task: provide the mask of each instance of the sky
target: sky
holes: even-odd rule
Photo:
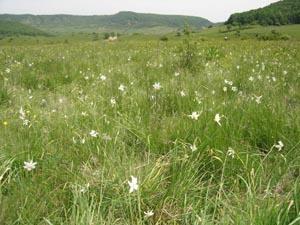
[[[0,14],[6,13],[15,14],[63,14],[86,15],[101,15],[114,14],[120,11],[130,11],[148,13],[172,14],[181,15],[190,15],[203,17],[213,22],[221,22],[227,20],[231,13],[240,12],[265,6],[279,0],[0,0]]]

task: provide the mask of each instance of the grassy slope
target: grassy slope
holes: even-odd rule
[[[254,38],[256,34],[270,34],[272,30],[275,30],[282,34],[288,35],[294,40],[300,40],[300,25],[295,25],[275,26],[249,26],[249,29],[242,29],[240,30],[241,34],[241,37],[237,37],[236,37],[235,32],[236,31],[228,32],[226,26],[219,26],[215,27],[207,29],[206,29],[200,32],[200,35],[202,35],[206,37],[210,37],[223,38],[226,36],[231,38],[238,38],[240,39],[242,37],[247,38]],[[237,29],[237,27],[233,27],[232,30]]]
[[[194,43],[198,37],[190,42],[190,47],[183,43],[183,38],[175,38],[168,42],[158,42],[157,37],[134,36],[126,37],[115,43],[74,41],[68,44],[25,44],[2,46],[0,50],[0,79],[1,83],[0,120],[0,194],[0,224],[72,224],[76,225],[99,224],[192,224],[287,225],[299,219],[300,190],[299,185],[299,138],[300,134],[299,79],[299,45],[297,41],[260,42],[255,40],[236,40],[227,42],[217,39]],[[139,191],[129,194],[128,181],[131,175],[138,176]],[[37,168],[30,172],[24,170],[23,162],[30,159],[37,161]],[[32,126],[24,126],[18,112],[22,106]],[[194,111],[203,112],[197,121],[187,117]],[[280,140],[286,145],[280,152],[272,146]],[[239,91],[233,92],[230,85],[224,83],[225,79],[232,81]],[[154,210],[154,216],[148,219],[143,216],[146,210]],[[223,115],[220,126],[213,120],[217,113]],[[156,92],[152,86],[154,82],[160,82],[163,88]],[[99,137],[93,139],[88,133],[94,129],[100,133]],[[122,83],[127,87],[124,95],[117,89]],[[228,147],[235,149],[234,157],[228,154]],[[106,82],[99,79],[100,73],[107,76]],[[190,148],[193,143],[199,148],[193,153]],[[113,108],[110,101],[114,96],[117,103]],[[104,134],[109,134],[112,140],[104,141]],[[257,104],[255,96],[262,96],[261,103]],[[179,94],[182,90],[187,94],[184,98]],[[224,86],[228,87],[228,92],[223,91]],[[179,76],[174,76],[174,72],[180,72]],[[86,143],[79,143],[84,138]],[[249,81],[251,75],[255,80]]]

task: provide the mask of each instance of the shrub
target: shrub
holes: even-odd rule
[[[110,34],[109,33],[105,33],[104,36],[104,40],[107,40],[110,36]]]
[[[168,41],[168,37],[167,36],[163,36],[159,39],[162,41]]]

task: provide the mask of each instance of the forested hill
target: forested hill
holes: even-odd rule
[[[19,35],[32,36],[49,36],[49,34],[36,28],[14,21],[10,21],[0,20],[0,37],[13,36]]]
[[[283,0],[278,2],[277,2],[263,8],[258,9],[249,11],[242,13],[238,13],[231,15],[226,24],[237,25],[253,24],[268,25],[275,25],[296,24],[300,24],[300,0]]]
[[[200,17],[169,15],[149,14],[130,12],[120,12],[114,15],[81,16],[71,15],[29,15],[31,14],[20,15],[4,14],[0,15],[0,20],[16,21],[25,24],[47,31],[61,32],[76,31],[103,31],[107,30],[122,31],[130,30],[134,32],[136,30],[146,29],[158,27],[176,30],[184,27],[185,24],[189,24],[193,28],[199,29],[211,25],[212,23],[206,19]]]

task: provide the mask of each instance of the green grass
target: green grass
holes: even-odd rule
[[[120,224],[185,224],[294,225],[300,222],[300,188],[299,181],[300,167],[299,138],[300,120],[299,41],[258,41],[254,39],[225,41],[219,38],[201,40],[202,35],[193,34],[191,39],[171,37],[167,42],[159,41],[159,37],[139,35],[121,37],[119,42],[91,41],[90,36],[69,38],[69,44],[63,44],[64,37],[43,38],[38,44],[34,39],[17,39],[10,42],[3,40],[0,50],[0,224],[60,224],[65,225]],[[137,177],[139,189],[130,194],[128,182],[131,176]],[[29,171],[23,169],[24,161],[37,161],[36,169]],[[197,121],[188,116],[193,112],[201,112]],[[220,127],[214,120],[216,114],[222,115]],[[145,219],[144,212],[153,210],[154,216]],[[280,152],[275,146],[281,140],[285,145]],[[162,88],[155,91],[152,85],[159,81]],[[100,133],[98,137],[90,136],[91,129]],[[118,89],[121,84],[126,85],[125,94]],[[194,152],[190,148],[193,144],[198,148]],[[108,78],[104,81],[99,78],[101,74]],[[110,104],[113,97],[116,101],[115,105]],[[257,96],[262,96],[260,105]],[[181,90],[187,95],[181,97]],[[20,114],[21,106],[25,115]]]

